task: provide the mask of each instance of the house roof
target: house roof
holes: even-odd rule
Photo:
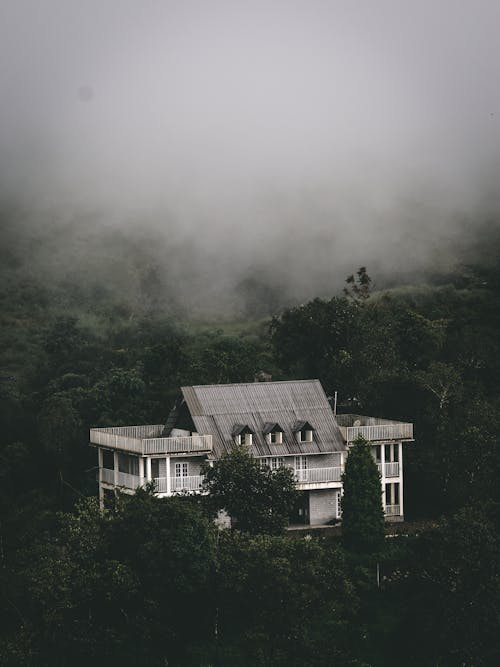
[[[219,456],[233,448],[235,427],[246,425],[253,433],[252,451],[255,456],[270,456],[333,452],[345,449],[345,442],[319,380],[300,380],[281,382],[264,382],[218,385],[200,385],[181,388],[183,395],[197,430],[201,434],[212,435],[215,455]],[[297,422],[308,422],[314,429],[312,442],[298,442],[294,432]],[[266,442],[265,427],[269,424],[279,424],[283,430],[283,442],[273,444]]]

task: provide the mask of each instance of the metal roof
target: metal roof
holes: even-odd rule
[[[319,380],[300,380],[296,381],[214,385],[201,385],[181,388],[197,430],[201,434],[212,435],[215,455],[219,456],[234,446],[234,430],[236,425],[246,425],[253,433],[252,450],[255,456],[264,456],[334,452],[346,449],[344,440]],[[264,432],[265,425],[270,423],[280,425],[283,430],[283,442],[272,444],[267,442]],[[298,422],[307,422],[313,429],[313,442],[299,442],[293,430]]]

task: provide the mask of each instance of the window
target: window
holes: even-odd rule
[[[313,440],[313,434],[312,430],[308,429],[304,429],[300,431],[299,432],[299,441],[302,442],[312,442]]]
[[[175,463],[175,476],[176,478],[187,477],[188,475],[188,463],[184,462],[185,463]]]
[[[282,443],[282,435],[283,435],[282,431],[274,431],[269,434],[270,436],[270,443],[273,444],[278,444]]]
[[[158,478],[160,477],[159,470],[159,459],[152,459],[151,462],[151,475],[153,479]]]
[[[295,456],[295,473],[298,481],[306,481],[307,477],[307,457],[303,456]]]
[[[395,483],[393,484],[394,488],[394,503],[395,505],[399,505],[399,483]]]
[[[236,437],[236,443],[239,445],[251,446],[253,442],[253,434],[251,433],[244,433]]]
[[[396,443],[394,444],[393,445],[393,461],[395,462],[399,462],[399,445],[400,444]]]
[[[102,458],[103,468],[110,470],[114,470],[114,453],[108,450],[102,450]]]
[[[375,461],[378,463],[382,462],[381,461],[381,447],[380,445],[376,445],[374,448],[375,457]]]
[[[271,457],[269,460],[269,467],[273,470],[275,470],[279,468],[284,466],[284,458],[282,457]]]
[[[119,453],[118,460],[118,468],[120,472],[135,475],[139,475],[139,464],[138,457],[130,455],[124,454]]]
[[[386,506],[390,505],[392,504],[391,499],[391,484],[386,484],[385,487],[385,502]]]

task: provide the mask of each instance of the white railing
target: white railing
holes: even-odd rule
[[[90,429],[90,443],[113,449],[117,449],[144,455],[151,454],[197,452],[212,451],[212,435],[204,435],[182,436],[164,438],[158,437],[164,426],[152,425],[146,426],[99,428]]]
[[[193,436],[183,436],[164,438],[144,439],[143,441],[145,454],[176,453],[206,451],[211,451],[212,447],[212,435],[195,435]]]
[[[342,467],[331,467],[329,468],[320,468],[298,469],[294,469],[295,478],[298,483],[312,483],[335,482],[340,482],[343,470]]]
[[[100,471],[100,481],[105,483],[114,484],[114,470],[110,470],[105,468],[101,468]]]
[[[171,477],[171,491],[187,490],[192,491],[200,490],[202,485],[203,480],[203,476],[199,475],[195,476]]]
[[[398,477],[399,475],[399,462],[387,462],[389,463],[385,463],[385,477]]]
[[[399,477],[399,462],[389,462],[384,464],[384,477]],[[380,474],[382,475],[382,463],[377,463],[377,467]]]
[[[368,441],[413,439],[413,424],[400,422],[393,424],[381,424],[366,426],[359,426],[345,427],[341,426],[340,429],[346,441],[351,442],[355,441],[358,437],[362,437]]]
[[[400,505],[398,504],[396,505],[386,505],[385,510],[386,517],[387,516],[399,516],[400,514]]]
[[[134,490],[139,487],[147,483],[147,479],[136,475],[121,472],[117,472],[117,481],[116,486],[122,487]]]

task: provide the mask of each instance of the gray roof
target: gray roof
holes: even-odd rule
[[[215,455],[219,456],[233,448],[235,425],[247,425],[254,434],[252,450],[255,456],[264,456],[334,452],[346,449],[344,440],[319,380],[300,380],[281,382],[265,382],[219,385],[201,385],[181,388],[198,433],[212,435]],[[283,442],[278,444],[267,443],[264,433],[265,426],[270,423],[280,425],[283,430]],[[297,422],[308,422],[314,430],[312,442],[298,442],[294,432]]]

